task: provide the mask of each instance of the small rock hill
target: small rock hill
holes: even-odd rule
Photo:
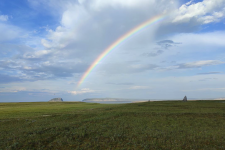
[[[54,98],[50,100],[48,101],[50,102],[63,102],[63,99],[61,98]]]

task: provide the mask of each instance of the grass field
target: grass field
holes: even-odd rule
[[[225,101],[191,101],[187,102],[175,101],[163,101],[159,102],[151,102],[127,104],[100,104],[75,102],[31,103],[0,103],[0,149],[85,149],[158,149],[203,149],[208,150],[215,149],[225,149]]]

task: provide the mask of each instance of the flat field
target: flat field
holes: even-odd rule
[[[125,104],[103,104],[72,102],[54,102],[50,103],[46,102],[41,103],[0,103],[0,149],[82,149],[113,149],[178,149],[225,149],[225,101],[190,101],[186,102],[176,101],[159,101],[157,102],[152,102]]]

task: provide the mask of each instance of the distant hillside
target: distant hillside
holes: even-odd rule
[[[164,101],[179,100],[177,101],[181,100],[182,102],[182,98],[180,99],[133,99],[117,98],[88,98],[81,101],[83,102],[98,103],[126,103],[141,102],[146,102],[150,100],[151,101]],[[190,99],[191,101],[194,100],[204,100],[204,99],[188,98],[187,97],[188,102]],[[221,100],[223,99],[218,99]],[[208,98],[207,100],[209,100]]]
[[[145,99],[146,100],[142,99],[130,99],[116,98],[87,98],[89,99],[84,99],[83,102],[87,102],[100,103],[124,103],[122,102],[126,103],[129,103],[137,101],[148,101]]]
[[[216,98],[218,99],[213,99],[216,100],[225,100],[225,98]]]

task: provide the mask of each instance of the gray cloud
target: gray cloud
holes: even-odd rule
[[[225,63],[224,62],[216,60],[205,60],[203,61],[199,61],[187,63],[179,64],[178,69],[195,68],[199,68],[204,66],[217,65]]]
[[[216,74],[221,74],[223,72],[205,72],[203,73],[198,73],[198,75],[203,75]]]
[[[83,62],[78,59],[74,58],[74,54],[68,51],[63,49],[61,50],[57,49],[45,50],[37,50],[33,48],[23,44],[20,45],[14,44],[15,45],[3,43],[5,44],[0,44],[1,49],[0,54],[0,73],[4,74],[1,81],[5,83],[8,82],[27,81],[44,80],[60,78],[72,77],[75,73],[82,73],[88,68],[88,64]]]
[[[19,59],[14,61],[10,60],[0,61],[0,68],[2,68],[2,72],[12,73],[17,77],[7,77],[9,78],[4,77],[5,80],[9,80],[9,82],[21,80],[42,80],[60,78],[70,77],[74,75],[76,73],[80,73],[85,71],[88,66],[88,65],[82,63],[78,63],[71,61],[63,61],[65,62],[59,61],[45,61],[36,63],[36,62],[31,63],[24,60]]]
[[[168,61],[163,60],[165,61],[161,61],[161,63],[166,63]]]
[[[205,81],[212,80],[216,80],[218,78],[205,78],[198,81]]]
[[[0,74],[0,83],[4,84],[5,83],[17,82],[24,81],[18,77],[8,75],[2,74]]]
[[[170,43],[168,44],[172,44],[175,43],[171,40],[164,40],[157,42],[159,45],[167,43],[167,44]]]
[[[163,68],[160,69],[167,70],[182,69],[187,69],[196,68],[200,68],[204,66],[208,66],[217,65],[224,64],[225,62],[220,61],[216,60],[201,60],[203,61],[198,61],[186,63],[178,64],[176,65]]]
[[[157,50],[156,52],[144,53],[142,54],[143,56],[154,57],[159,55],[163,53],[165,51],[161,50]]]
[[[104,65],[103,69],[100,70],[104,70],[106,73],[113,74],[117,74],[130,73],[128,74],[133,73],[138,73],[143,72],[149,70],[153,70],[158,67],[157,65],[153,64],[137,64],[121,63],[114,63],[112,64],[113,63]]]
[[[161,39],[165,37],[165,35],[175,34],[182,33],[188,33],[195,32],[201,30],[201,28],[200,24],[197,24],[199,23],[195,21],[197,20],[190,20],[189,22],[184,24],[182,23],[176,24],[178,23],[173,23],[169,22],[161,24],[160,25],[160,26],[156,32],[155,37],[156,35],[156,39]]]
[[[178,43],[171,40],[163,40],[158,42],[157,41],[156,46],[159,46],[153,49],[155,50],[152,52],[143,53],[142,56],[153,57],[155,57],[165,52],[165,50],[167,50],[172,47],[178,45],[176,44],[180,44],[182,43]]]
[[[165,49],[167,49],[174,46],[178,44],[182,44],[181,43],[177,43],[171,40],[163,40],[156,43],[158,44],[158,45]]]
[[[47,64],[42,64],[42,66],[32,69],[24,70],[24,72],[29,72],[44,73],[50,75],[54,77],[69,77],[73,76],[74,73],[80,73],[85,71],[85,70],[88,66],[84,64],[75,64],[72,62],[52,62],[52,64],[46,65]]]

